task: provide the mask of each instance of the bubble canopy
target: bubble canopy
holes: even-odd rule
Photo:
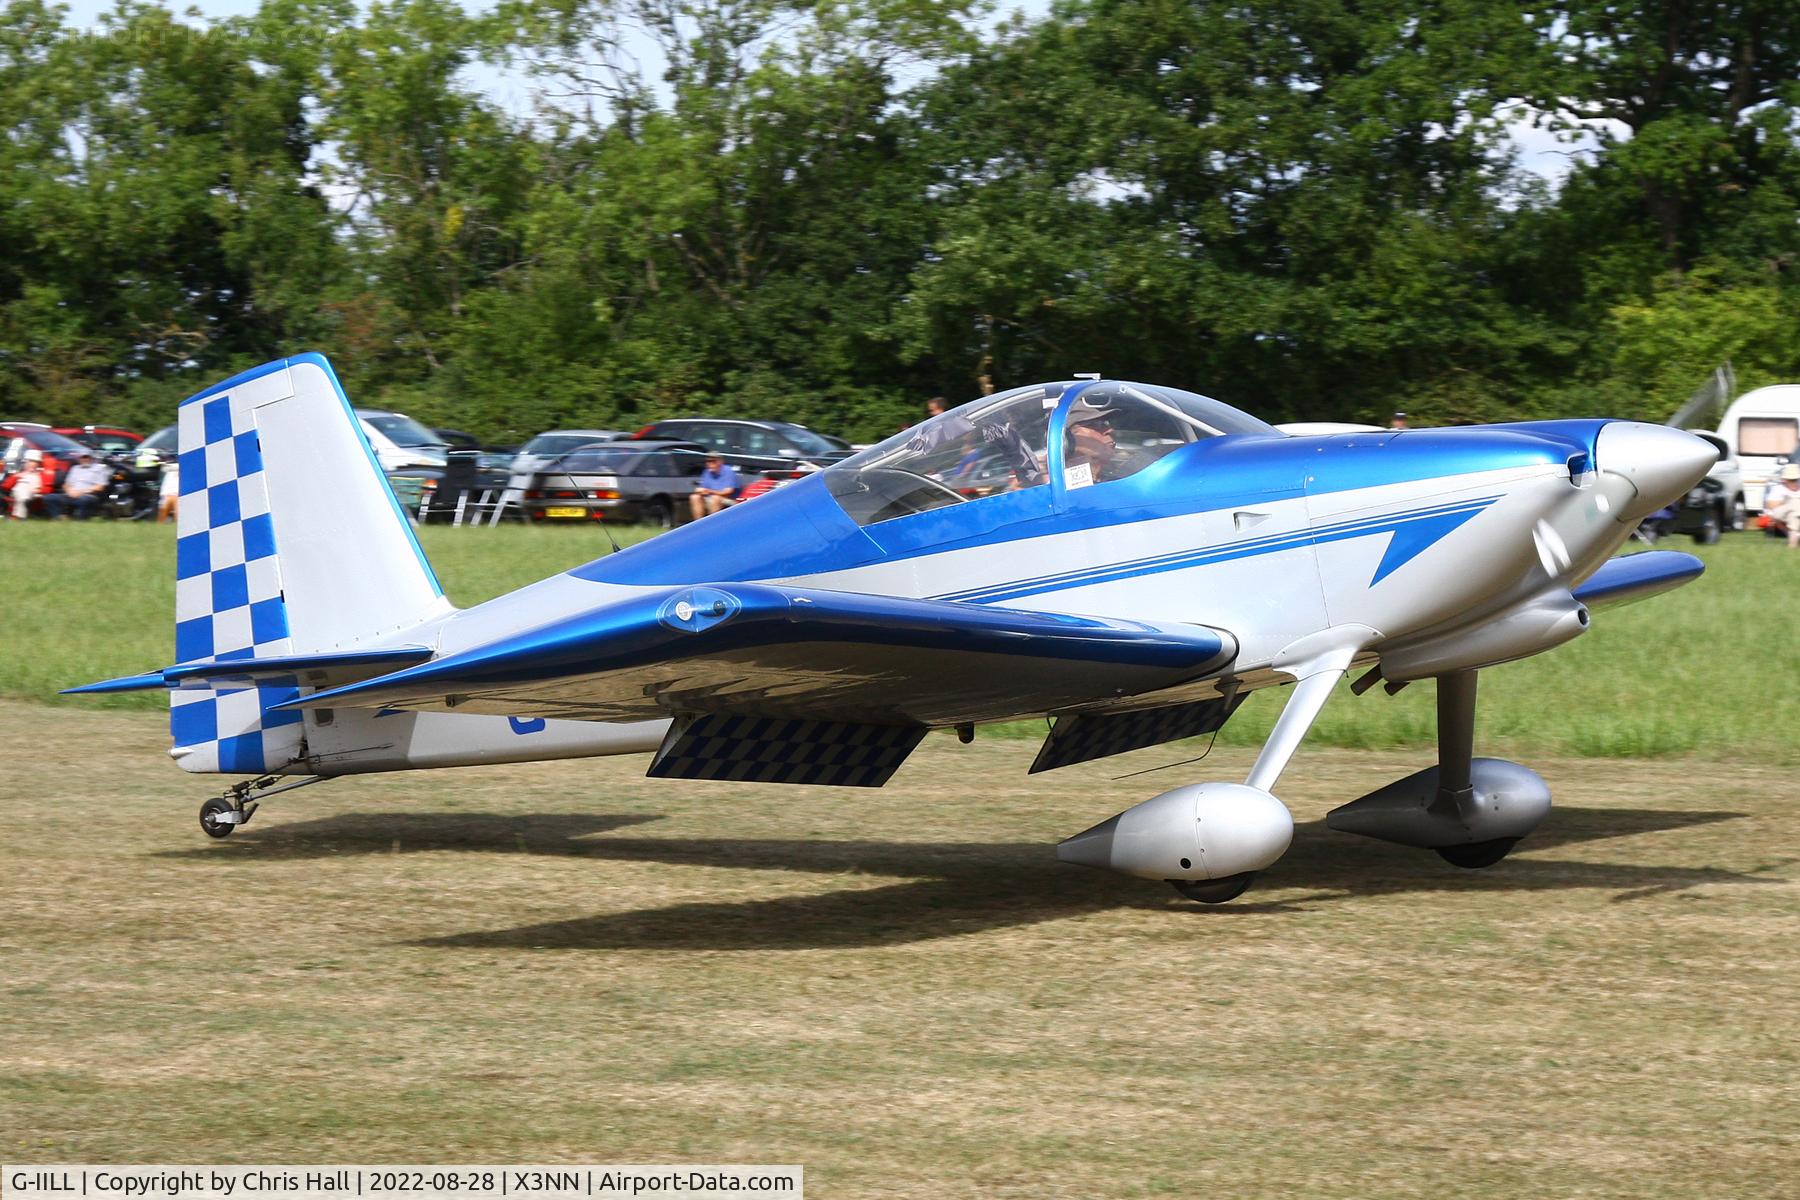
[[[1133,474],[1180,447],[1209,438],[1234,435],[1282,437],[1271,425],[1211,398],[1164,386],[1114,381],[1075,381],[1022,387],[975,400],[926,421],[825,470],[824,482],[848,514],[864,526],[998,494],[1042,487],[1058,477],[1065,490],[1107,483]]]

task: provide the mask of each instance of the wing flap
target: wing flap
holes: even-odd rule
[[[746,782],[868,787],[882,787],[928,731],[921,725],[875,725],[815,720],[795,720],[716,713],[705,713],[679,718],[671,727],[647,774],[651,778],[678,778]]]
[[[1059,716],[1028,773],[1033,774],[1219,730],[1251,693],[1229,684],[1219,697],[1157,708],[1117,713],[1081,713]]]
[[[1170,687],[1227,665],[1237,652],[1231,635],[1202,625],[1165,625],[978,605],[744,583],[648,590],[637,597],[384,676],[299,698],[288,707],[395,707],[600,720],[646,719],[680,713],[715,712],[872,725],[940,725],[1005,719]]]

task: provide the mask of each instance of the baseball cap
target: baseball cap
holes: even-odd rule
[[[1084,398],[1076,401],[1067,416],[1065,424],[1071,427],[1080,424],[1111,420],[1115,409],[1104,401],[1090,401]]]

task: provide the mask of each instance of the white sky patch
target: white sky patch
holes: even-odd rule
[[[1553,189],[1559,188],[1578,163],[1591,163],[1602,147],[1604,134],[1616,142],[1629,141],[1630,129],[1623,122],[1602,119],[1577,121],[1573,129],[1549,129],[1543,115],[1526,105],[1515,102],[1510,107],[1511,116],[1507,124],[1506,135],[1510,147],[1518,154],[1518,168],[1544,179]]]

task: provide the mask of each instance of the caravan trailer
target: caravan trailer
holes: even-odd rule
[[[1800,385],[1785,384],[1760,388],[1745,394],[1731,404],[1719,426],[1718,433],[1736,453],[1741,466],[1745,506],[1753,513],[1761,513],[1765,488],[1785,461],[1800,460]]]

